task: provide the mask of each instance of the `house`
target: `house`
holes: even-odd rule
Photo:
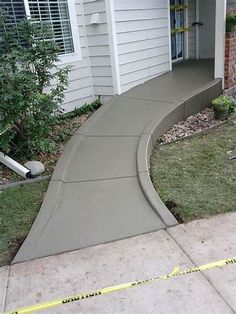
[[[7,7],[12,15],[12,24],[21,19],[26,15],[34,19],[48,21],[52,24],[55,35],[54,39],[60,46],[61,51],[60,58],[60,65],[71,64],[73,68],[69,76],[69,87],[65,94],[65,100],[64,107],[66,112],[93,100],[96,96],[101,95],[105,100],[116,94],[120,94],[156,76],[172,70],[172,64],[186,59],[215,59],[215,78],[220,78],[228,80],[227,76],[230,72],[225,73],[224,61],[225,51],[225,24],[226,8],[236,8],[236,0],[207,0],[74,0],[0,0],[0,5]]]

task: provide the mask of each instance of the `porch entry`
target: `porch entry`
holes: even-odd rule
[[[170,11],[171,33],[171,45],[172,57],[172,61],[182,60],[184,57],[184,43],[185,19],[185,15],[184,10],[186,7],[184,3],[184,0],[170,0]]]

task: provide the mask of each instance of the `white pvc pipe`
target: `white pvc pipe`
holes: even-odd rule
[[[31,173],[30,170],[20,164],[8,156],[0,152],[0,162],[2,163],[9,168],[21,176],[25,178],[31,177]]]

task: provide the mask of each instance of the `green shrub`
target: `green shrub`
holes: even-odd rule
[[[7,23],[7,18],[4,12],[0,10],[0,54],[1,52],[0,64],[0,150],[5,153],[9,153],[23,157],[30,157],[40,152],[45,152],[52,151],[55,144],[49,135],[56,117],[60,112],[59,107],[64,98],[64,92],[68,83],[68,77],[69,67],[61,68],[57,66],[59,47],[51,40],[52,36],[46,23],[41,25],[25,20],[17,24],[17,28],[9,27]]]
[[[60,119],[64,120],[65,119],[71,119],[77,116],[83,115],[84,114],[91,113],[97,110],[102,105],[101,98],[99,95],[98,98],[96,100],[89,104],[86,103],[82,106],[78,108],[76,108],[72,111],[60,116]]]
[[[232,97],[226,96],[221,95],[212,101],[213,106],[215,110],[222,111],[229,111],[227,112],[232,113],[234,112],[236,107],[235,104],[235,103]]]
[[[234,26],[236,25],[236,16],[234,12],[228,12],[226,16],[226,32],[230,32],[232,31]]]

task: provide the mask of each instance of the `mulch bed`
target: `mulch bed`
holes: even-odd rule
[[[70,118],[61,120],[59,124],[54,127],[51,135],[56,142],[56,148],[54,152],[50,153],[42,153],[37,156],[33,159],[40,161],[45,165],[45,171],[42,175],[48,175],[52,174],[58,160],[63,150],[65,144],[69,139],[84,122],[88,119],[92,112],[84,114]],[[4,185],[10,183],[24,180],[25,179],[12,171],[8,168],[1,164],[0,165],[0,185]],[[16,160],[23,165],[27,160],[21,159],[23,160]]]

